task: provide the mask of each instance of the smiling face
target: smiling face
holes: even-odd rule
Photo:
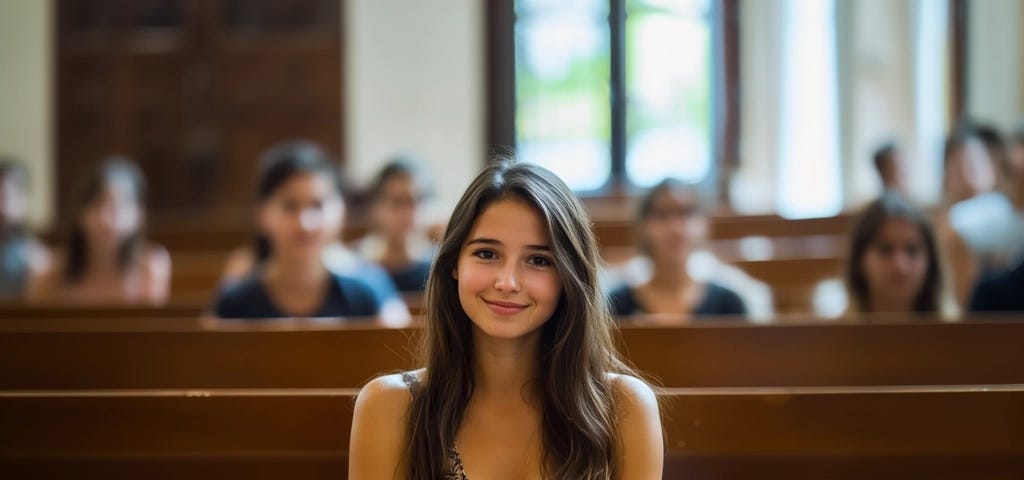
[[[509,198],[494,202],[487,206],[477,218],[460,251],[456,269],[452,274],[458,285],[458,296],[463,309],[472,322],[476,331],[495,338],[514,339],[538,333],[540,327],[548,321],[557,307],[562,291],[559,275],[552,257],[548,230],[540,213],[531,205],[519,199]]]
[[[283,182],[263,203],[259,213],[261,229],[272,245],[272,254],[279,257],[297,261],[310,261],[320,258],[323,248],[336,237],[340,230],[343,213],[343,203],[339,194],[332,182],[326,175],[311,172],[296,175]]]

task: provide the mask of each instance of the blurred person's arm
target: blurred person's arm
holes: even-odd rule
[[[978,275],[978,264],[974,255],[964,240],[952,227],[948,222],[937,222],[937,228],[940,241],[940,247],[944,252],[944,256],[948,266],[949,282],[958,305],[966,305],[973,291]]]
[[[170,295],[172,265],[171,258],[167,250],[163,246],[157,245],[153,245],[148,249],[144,265],[145,275],[148,281],[146,294],[148,302],[154,305],[159,306],[166,304]]]

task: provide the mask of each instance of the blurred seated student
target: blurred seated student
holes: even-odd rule
[[[716,283],[700,281],[693,278],[688,269],[688,260],[691,254],[708,235],[709,223],[701,208],[699,194],[695,188],[675,179],[666,179],[651,189],[640,202],[637,225],[638,231],[638,246],[642,254],[651,260],[652,274],[646,282],[635,285],[625,285],[610,291],[609,299],[612,312],[619,317],[646,314],[665,314],[678,315],[683,318],[713,315],[747,315],[747,308],[737,293]]]
[[[420,225],[423,203],[430,193],[424,173],[409,159],[401,158],[390,163],[381,170],[371,187],[372,203],[371,209],[372,231],[358,241],[356,249],[361,255],[385,268],[399,291],[406,292],[423,292],[430,269],[434,246]]]
[[[148,241],[145,234],[146,216],[146,186],[143,174],[136,164],[122,157],[110,157],[85,177],[73,192],[63,245],[59,249],[52,269],[30,287],[30,300],[36,302],[55,302],[79,305],[113,305],[132,304],[161,305],[167,302],[170,289],[171,260],[166,248]]]
[[[342,273],[328,266],[328,250],[340,233],[344,212],[340,175],[327,154],[316,144],[298,141],[272,147],[263,157],[256,191],[257,205],[256,217],[258,232],[255,248],[243,248],[233,254],[228,266],[233,281],[223,283],[212,312],[222,318],[345,317],[381,318],[386,321],[395,317],[383,318],[381,309],[387,300],[367,282],[364,272]]]
[[[998,188],[959,202],[950,207],[941,236],[949,251],[958,294],[961,301],[966,302],[978,278],[1010,268],[1017,259],[1024,255],[1024,170],[1013,153],[1016,147],[1007,148],[997,130],[989,128],[979,132],[979,138],[988,138],[988,151],[999,158],[993,166],[999,177]],[[1012,145],[1021,141],[1014,139]]]
[[[1024,312],[1024,256],[1016,264],[1005,270],[988,274],[981,279],[974,290],[969,307],[970,312]]]
[[[955,315],[955,304],[950,296],[945,279],[941,254],[932,225],[924,213],[899,194],[885,191],[882,196],[869,204],[857,219],[851,232],[845,278],[849,300],[849,316],[855,317],[864,314],[934,314],[945,319]]]
[[[974,128],[969,126],[963,126],[952,132],[945,142],[943,154],[943,188],[944,204],[951,205],[969,199],[981,194],[991,191],[995,188],[996,180],[993,160],[987,146]]]
[[[29,203],[28,192],[28,173],[24,166],[13,159],[3,158],[0,162],[0,301],[19,301],[24,299],[29,284],[50,268],[51,256],[49,250],[28,231],[26,224]]]
[[[903,171],[903,157],[902,152],[896,143],[891,142],[883,145],[876,150],[872,157],[873,163],[884,190],[889,190],[902,193],[906,193],[906,188]]]

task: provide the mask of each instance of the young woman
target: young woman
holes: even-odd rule
[[[609,296],[613,312],[619,316],[642,314],[671,314],[683,317],[714,315],[745,315],[747,310],[743,302],[735,292],[715,283],[697,281],[690,276],[686,265],[691,253],[705,240],[709,230],[708,221],[701,210],[698,193],[694,188],[674,179],[666,179],[651,189],[641,201],[638,213],[638,246],[642,254],[650,258],[653,271],[648,282],[634,286],[623,286],[612,291]]]
[[[953,315],[955,308],[946,284],[941,256],[931,223],[923,213],[898,194],[886,191],[880,198],[869,204],[857,220],[851,233],[847,266],[845,277],[852,314],[869,313],[903,313]]]
[[[420,209],[429,192],[423,174],[408,160],[396,160],[383,168],[371,188],[373,231],[358,241],[357,250],[366,258],[384,267],[399,290],[405,292],[423,292],[430,269],[434,246],[420,227]]]
[[[165,303],[169,295],[171,263],[168,253],[162,246],[147,241],[145,234],[145,206],[146,190],[144,176],[135,164],[124,158],[114,157],[103,162],[79,184],[72,197],[71,214],[67,223],[65,244],[59,253],[53,269],[30,288],[30,301],[49,301],[87,305],[142,304],[159,305]]]
[[[49,250],[31,234],[26,227],[25,222],[28,212],[28,173],[22,165],[12,159],[0,159],[0,301],[23,301],[30,283],[49,268],[51,257]]]
[[[381,300],[364,281],[332,272],[325,266],[324,251],[340,233],[344,205],[341,195],[340,176],[324,151],[314,144],[303,142],[292,142],[272,148],[263,156],[261,173],[257,187],[257,220],[260,233],[254,246],[255,258],[260,259],[241,280],[225,285],[213,307],[214,314],[222,318],[339,317],[375,317],[380,313]]]
[[[663,441],[657,401],[650,387],[619,359],[611,339],[612,321],[598,285],[598,248],[584,209],[563,182],[548,171],[535,165],[500,162],[486,169],[471,184],[455,208],[428,280],[426,323],[420,352],[424,369],[376,378],[363,389],[356,403],[350,450],[349,478],[356,480],[390,478],[410,479],[545,478],[653,480],[661,478]]]

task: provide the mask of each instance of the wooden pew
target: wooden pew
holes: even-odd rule
[[[1024,473],[1024,390],[1019,387],[963,387],[948,388],[840,389],[671,389],[661,394],[667,449],[665,478],[706,479],[786,478],[877,479],[1020,478]],[[143,473],[148,478],[345,478],[354,390],[215,390],[211,391],[53,392],[0,393],[0,472],[7,478],[132,478]]]
[[[137,319],[164,318],[197,318],[208,307],[208,303],[204,301],[180,300],[182,301],[171,301],[167,304],[159,307],[149,306],[80,306],[56,304],[38,305],[29,305],[22,303],[12,303],[0,302],[0,331],[4,328],[3,324],[12,319],[35,320],[56,320],[73,325],[77,320],[90,319],[125,319],[129,321],[126,326],[131,325],[130,321]]]
[[[823,235],[843,236],[848,233],[852,217],[846,214],[832,217],[791,220],[772,215],[738,216],[709,216],[711,240],[736,239],[753,236],[762,237],[793,237]],[[634,244],[636,223],[631,218],[622,220],[594,220],[594,230],[603,246],[626,246]]]
[[[34,329],[26,321],[6,330],[0,320],[0,390],[159,388],[324,388],[357,387],[377,374],[412,368],[417,329],[394,330],[339,325],[330,321],[284,322],[235,322],[197,323],[123,319],[119,330],[115,320],[106,320],[95,328],[73,322]],[[869,386],[898,385],[1024,384],[1024,322],[949,324],[836,324],[756,326],[734,324],[674,327],[622,326],[621,341],[627,356],[643,372],[667,387]]]

